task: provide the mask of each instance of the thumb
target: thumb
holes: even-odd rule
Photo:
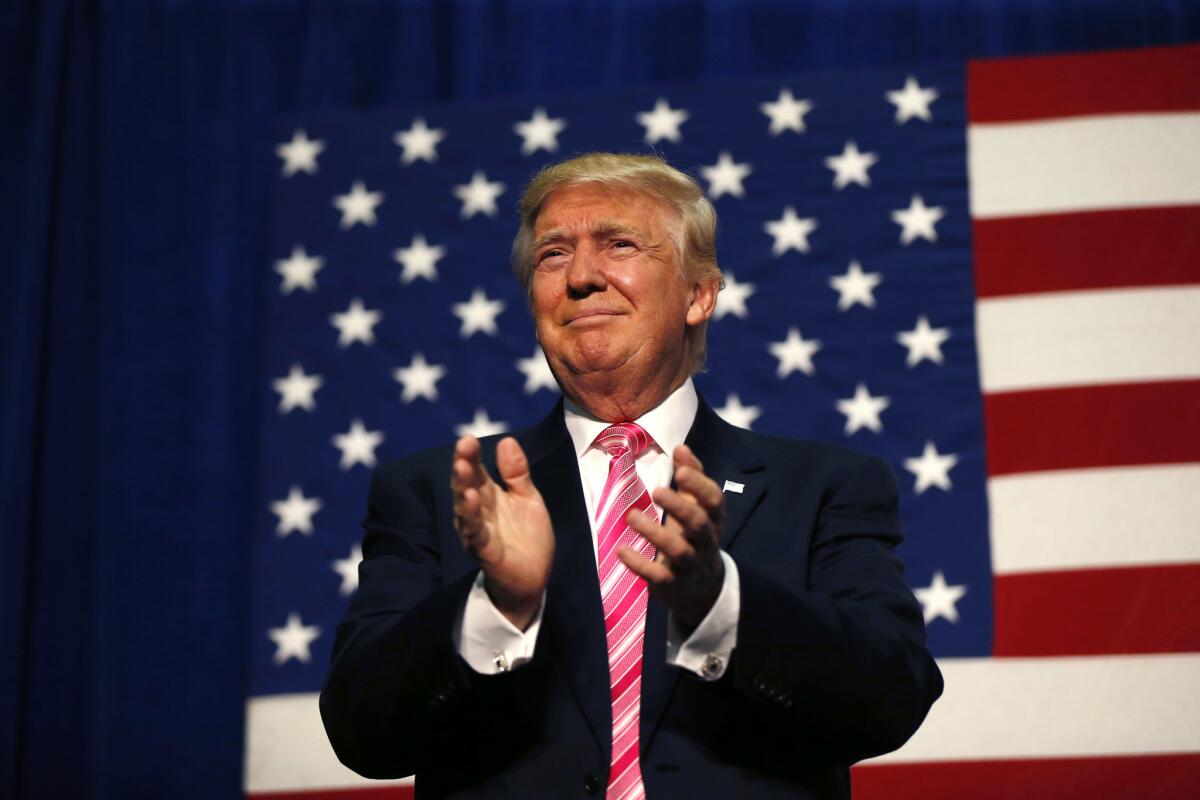
[[[497,448],[497,466],[499,474],[510,491],[518,496],[525,497],[537,496],[538,492],[532,481],[527,458],[522,449],[515,439],[511,437],[506,437],[499,442]]]

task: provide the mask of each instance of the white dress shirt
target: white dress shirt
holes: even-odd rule
[[[546,599],[525,632],[517,628],[494,607],[485,589],[480,571],[461,611],[452,634],[459,654],[477,672],[490,674],[518,667],[532,658]],[[668,616],[667,663],[689,670],[709,682],[722,677],[736,643],[737,623],[740,610],[740,585],[736,564],[724,551],[720,553],[725,568],[723,585],[714,606],[689,636],[672,614]],[[673,475],[672,451],[683,442],[693,423],[699,400],[690,378],[657,407],[635,420],[654,440],[636,460],[636,470],[649,492],[670,485]],[[593,418],[579,406],[568,399],[564,401],[565,423],[577,453],[582,488],[590,523],[594,554],[597,550],[596,503],[608,478],[609,454],[594,444],[596,437],[612,423]],[[661,520],[663,510],[655,505]]]

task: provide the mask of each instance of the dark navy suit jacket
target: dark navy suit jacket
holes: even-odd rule
[[[742,595],[736,646],[724,677],[711,683],[665,662],[667,611],[652,600],[647,617],[640,730],[642,771],[649,800],[676,798],[797,798],[849,796],[849,764],[897,748],[915,731],[943,687],[940,674],[926,647],[921,612],[906,584],[895,548],[900,541],[895,480],[886,462],[830,445],[767,437],[725,424],[702,400],[687,441],[718,486],[728,480],[745,485],[742,493],[726,492],[727,520],[722,546],[738,565]],[[451,446],[379,467],[371,489],[359,589],[337,633],[330,672],[321,695],[321,711],[331,743],[342,762],[367,777],[392,778],[415,774],[417,797],[584,798],[603,795],[610,755],[610,702],[605,637],[593,547],[575,454],[559,404],[542,423],[517,434],[552,518],[558,544],[534,660],[504,675],[480,675],[461,661],[452,641],[452,626],[477,571],[452,528]],[[493,476],[496,436],[484,440],[485,459]]]

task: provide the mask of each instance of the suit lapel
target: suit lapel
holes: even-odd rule
[[[696,421],[685,441],[704,465],[705,473],[723,487],[731,483],[736,485],[725,490],[726,523],[721,542],[722,549],[729,550],[742,530],[751,512],[758,503],[766,486],[765,462],[759,456],[744,445],[735,427],[725,422],[701,398]]]
[[[727,480],[742,487],[741,492],[725,490],[726,523],[721,542],[722,549],[729,551],[765,490],[767,479],[764,461],[743,444],[735,428],[722,420],[701,397],[695,420],[685,442],[704,466],[705,474],[724,487]],[[648,611],[643,669],[642,701],[640,723],[640,748],[645,752],[661,720],[683,670],[666,665],[667,609],[651,600]]]
[[[542,494],[550,514],[556,537],[556,549],[542,625],[547,641],[561,662],[598,745],[606,755],[611,750],[611,711],[606,637],[596,567],[595,555],[575,450],[565,427],[561,402],[522,442],[530,461],[532,479]]]

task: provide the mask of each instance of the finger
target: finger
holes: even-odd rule
[[[482,486],[490,479],[482,463],[482,450],[479,440],[472,436],[464,436],[457,441],[455,447],[455,462],[452,474],[454,480],[460,481],[465,486]]]
[[[659,585],[672,582],[674,578],[672,571],[662,562],[648,560],[633,550],[627,547],[620,547],[617,552],[617,556],[626,567],[652,585]]]
[[[681,525],[684,535],[690,539],[709,530],[711,526],[711,519],[708,513],[692,496],[665,487],[655,491],[653,495],[654,500],[670,517]]]
[[[723,493],[716,483],[701,471],[691,466],[682,466],[676,469],[675,481],[679,490],[693,497],[710,516],[723,511],[724,499]]]
[[[703,472],[703,465],[690,448],[685,444],[681,444],[675,448],[673,455],[673,459],[676,469],[682,466],[687,466]]]
[[[459,494],[468,487],[477,486],[475,469],[471,462],[466,459],[456,457],[452,464],[451,486],[455,493]]]
[[[456,527],[470,518],[475,518],[481,515],[478,499],[478,490],[473,487],[468,487],[454,493],[454,498],[452,506]],[[465,498],[468,492],[472,492],[472,501],[469,506]]]
[[[481,498],[478,490],[472,487],[465,490],[460,500],[455,503],[455,513],[460,535],[464,539],[476,537],[483,528],[481,511],[482,507]]]
[[[506,437],[499,442],[497,448],[497,463],[498,471],[508,489],[518,496],[525,497],[537,496],[538,492],[531,479],[528,460],[518,442],[513,437]]]
[[[673,456],[676,483],[682,488],[685,480],[689,486],[698,489],[702,485],[706,486],[703,497],[697,497],[707,508],[723,501],[723,497],[720,487],[704,473],[703,465],[690,448],[685,444],[681,444],[675,450]],[[681,480],[680,472],[685,476]]]
[[[673,527],[660,525],[656,519],[634,508],[626,517],[627,524],[639,533],[651,543],[668,559],[674,561],[684,560],[695,556],[695,551],[677,526]]]

